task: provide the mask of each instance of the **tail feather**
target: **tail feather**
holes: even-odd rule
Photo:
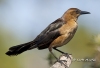
[[[9,49],[10,50],[6,52],[6,55],[10,56],[13,55],[11,56],[21,54],[23,52],[37,47],[31,42],[29,42],[27,43],[18,45],[10,47]]]

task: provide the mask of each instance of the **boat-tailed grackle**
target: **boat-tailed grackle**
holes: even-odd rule
[[[60,47],[68,43],[73,37],[74,36],[78,26],[78,23],[76,22],[79,16],[85,14],[90,14],[90,12],[84,11],[79,10],[81,9],[75,8],[71,8],[69,9],[65,12],[61,18],[59,18],[53,22],[48,26],[47,27],[47,28],[42,31],[34,40],[23,44],[18,44],[20,45],[13,46],[8,49],[10,50],[5,53],[10,56],[21,54],[22,52],[36,48],[38,48],[40,50],[47,48],[48,48],[51,53],[51,55],[52,53],[53,55],[56,59],[58,58],[54,55],[52,51],[52,48],[62,53],[65,53],[55,48]]]

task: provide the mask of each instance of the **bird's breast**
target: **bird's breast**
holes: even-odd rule
[[[77,23],[73,25],[66,24],[64,25],[59,29],[61,36],[60,36],[51,43],[52,47],[59,47],[68,43],[73,37],[77,29]]]
[[[68,33],[64,34],[65,38],[62,45],[65,45],[66,44],[72,39],[76,32],[77,28],[78,27],[74,28],[71,29],[71,31],[70,29]]]

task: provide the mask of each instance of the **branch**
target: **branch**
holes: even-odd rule
[[[61,60],[61,62],[57,61],[50,68],[69,68],[70,65],[72,61],[72,55],[69,55],[69,54],[64,54],[60,56],[59,60]],[[63,62],[61,63],[61,62]]]

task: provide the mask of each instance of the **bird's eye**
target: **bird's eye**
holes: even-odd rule
[[[79,12],[79,10],[74,11],[78,14]]]

